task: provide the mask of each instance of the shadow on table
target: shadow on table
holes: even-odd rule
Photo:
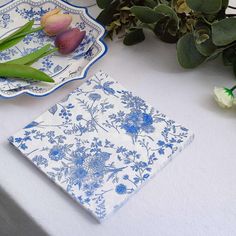
[[[36,223],[13,201],[8,195],[5,191],[0,188],[0,235],[3,236],[11,236],[15,235],[20,236],[47,236],[48,234],[43,231],[37,223]]]

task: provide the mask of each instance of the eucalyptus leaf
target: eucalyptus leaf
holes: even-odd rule
[[[153,8],[157,5],[157,2],[154,0],[144,0],[144,5],[148,7]]]
[[[213,43],[212,41],[211,32],[209,26],[205,25],[198,25],[198,28],[194,31],[195,45],[197,49],[202,55],[207,57],[213,54],[214,52],[217,48]]]
[[[222,20],[221,20],[212,24],[212,35],[213,43],[217,46],[224,46],[229,44],[235,41],[236,39],[236,18],[227,18]]]
[[[194,11],[199,12],[205,13],[208,14],[213,14],[219,12],[222,6],[222,0],[186,0],[187,5]]]
[[[209,39],[209,35],[207,34],[202,34],[197,38],[196,39],[196,44],[201,44],[208,40]]]
[[[155,12],[159,13],[160,14],[164,14],[162,15],[168,16],[172,18],[178,23],[179,23],[179,19],[175,11],[170,7],[166,5],[162,4],[158,5],[158,6],[154,8]]]
[[[162,16],[162,15],[154,11],[152,8],[144,6],[133,6],[132,8],[131,6],[131,11],[141,22],[151,24],[156,22],[163,17]]]
[[[207,57],[213,54],[217,47],[213,44],[211,38],[208,39],[202,43],[201,44],[197,44],[197,42],[195,45],[197,49],[202,55]]]
[[[153,30],[157,37],[163,41],[169,43],[176,43],[178,40],[177,30],[177,26],[175,20],[171,18],[168,15],[157,22]]]
[[[124,44],[128,46],[136,44],[141,42],[145,40],[145,36],[143,32],[143,29],[139,28],[135,28],[137,29],[132,29],[131,31],[127,33],[123,41]]]
[[[164,4],[169,5],[170,4],[170,0],[159,0],[157,1],[161,4]]]
[[[214,59],[222,54],[223,61],[225,65],[229,65],[234,67],[234,71],[236,75],[236,16],[234,19],[234,14],[229,14],[226,11],[230,0],[97,0],[97,4],[103,10],[98,17],[98,21],[105,25],[108,32],[108,36],[118,35],[122,36],[124,32],[127,32],[123,41],[125,45],[133,45],[145,40],[144,29],[152,30],[159,39],[168,43],[177,43],[177,55],[180,65],[185,68],[192,68],[196,67],[202,63]]]
[[[99,8],[104,9],[109,6],[109,3],[110,5],[113,0],[97,0],[97,4]]]
[[[187,69],[190,68],[194,68],[198,66],[202,63],[203,63],[206,58],[206,57],[201,54],[197,49],[195,45],[195,42],[194,37],[192,33],[187,33],[189,34],[186,34],[179,39],[177,45],[177,56],[179,63],[182,67]]]
[[[191,10],[186,3],[186,0],[172,0],[171,2],[171,6],[173,10],[174,8],[176,12],[181,14],[183,13],[188,14],[192,11]]]
[[[116,11],[116,9],[119,4],[119,0],[117,0],[113,2],[108,6],[98,15],[97,19],[101,24],[106,25],[110,24],[113,20],[113,16]]]
[[[206,58],[205,62],[215,60],[221,53],[222,55],[222,51],[218,50],[216,50],[213,54]]]

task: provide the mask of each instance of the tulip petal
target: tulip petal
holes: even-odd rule
[[[58,14],[61,10],[58,8],[56,8],[52,10],[43,15],[41,19],[41,26],[44,27],[46,22],[47,18],[53,15],[54,15]]]
[[[46,19],[44,29],[45,33],[50,36],[54,36],[64,31],[68,28],[72,21],[72,17],[71,15],[63,14],[56,14],[51,16]]]
[[[84,38],[86,34],[86,32],[84,31],[80,31],[79,29],[75,28],[71,29],[70,29],[58,35],[57,36],[55,40],[55,45],[58,49],[59,52],[63,54],[68,54],[74,51],[80,44]]]

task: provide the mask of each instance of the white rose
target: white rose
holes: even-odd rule
[[[220,107],[225,108],[229,108],[233,106],[234,102],[234,96],[232,90],[231,90],[227,88],[223,88],[215,87],[214,90],[214,97]]]

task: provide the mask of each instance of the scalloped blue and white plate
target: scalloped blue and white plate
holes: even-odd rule
[[[88,15],[86,8],[74,6],[62,0],[15,0],[5,5],[0,8],[0,39],[11,33],[30,20],[35,19],[35,27],[39,26],[41,16],[47,12],[55,8],[60,8],[63,12],[71,14],[73,18],[71,27],[77,27],[82,30],[86,30],[86,36],[79,47],[76,51],[66,56],[63,56],[58,53],[48,56],[36,62],[33,66],[43,71],[52,76],[55,81],[54,84],[39,82],[28,81],[0,78],[0,97],[11,98],[24,93],[35,96],[44,96],[49,94],[65,84],[73,80],[86,78],[85,77],[90,66],[103,56],[106,52],[106,46],[103,40],[106,29]],[[40,31],[26,36],[22,42],[7,50],[0,52],[0,62],[4,62],[27,54],[39,48],[48,43],[54,43],[54,39],[45,35],[43,31]]]

